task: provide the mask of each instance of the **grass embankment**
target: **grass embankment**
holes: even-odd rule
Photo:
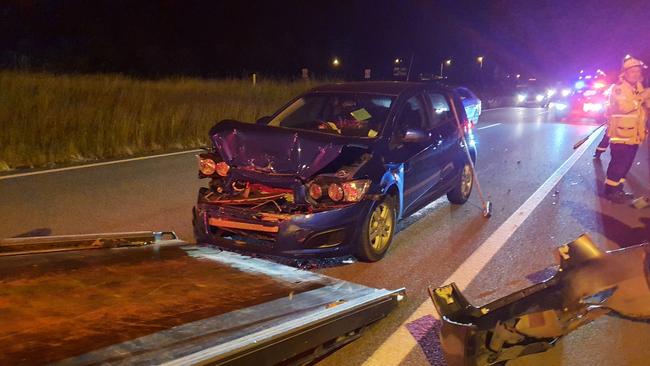
[[[255,86],[248,80],[171,79],[154,81],[143,81],[117,75],[57,75],[37,73],[0,72],[0,170],[19,167],[28,167],[102,159],[197,147],[208,143],[207,132],[215,122],[226,118],[252,122],[261,116],[270,114],[289,99],[315,85],[309,82],[262,81]]]

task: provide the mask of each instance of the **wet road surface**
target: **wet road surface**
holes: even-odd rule
[[[385,259],[377,263],[355,263],[317,270],[324,274],[369,286],[384,288],[407,287],[408,299],[389,317],[369,329],[365,336],[322,360],[321,365],[394,364],[433,365],[441,363],[434,330],[437,323],[431,316],[421,316],[434,311],[425,291],[428,285],[437,286],[455,276],[457,268],[487,241],[499,244],[490,256],[478,259],[482,266],[467,272],[465,293],[470,301],[478,305],[530,285],[529,276],[555,264],[554,249],[587,231],[602,248],[611,249],[650,238],[650,209],[643,211],[609,203],[598,197],[608,155],[600,163],[591,159],[592,145],[580,156],[573,155],[572,144],[592,129],[593,125],[560,123],[551,113],[542,109],[504,108],[484,112],[476,131],[479,153],[477,169],[483,189],[493,204],[493,217],[487,220],[481,216],[481,207],[476,192],[465,206],[450,205],[444,197],[401,222],[391,248]],[[60,234],[142,230],[175,230],[182,238],[191,239],[190,211],[202,182],[196,179],[196,165],[194,153],[41,175],[0,180],[0,238],[30,233]],[[516,363],[525,365],[546,364],[579,365],[588,364],[621,365],[645,364],[650,352],[641,340],[650,336],[650,326],[612,318],[603,318],[566,338],[552,351]],[[642,146],[628,184],[633,192],[649,194],[648,146]],[[554,174],[560,180],[550,186],[548,195],[540,195],[539,191]],[[576,159],[564,174],[556,175],[569,159]],[[530,198],[536,194],[542,199],[532,204]],[[512,222],[518,223],[515,228],[504,227]]]

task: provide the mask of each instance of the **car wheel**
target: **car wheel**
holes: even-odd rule
[[[471,166],[468,161],[464,166],[462,170],[460,178],[458,183],[452,190],[447,193],[447,197],[450,202],[454,204],[464,204],[469,198],[471,194],[473,186],[474,180]]]
[[[360,260],[368,262],[374,262],[383,258],[389,247],[392,241],[396,225],[395,199],[391,196],[386,196],[381,200],[374,203],[365,221],[357,244],[356,255]]]

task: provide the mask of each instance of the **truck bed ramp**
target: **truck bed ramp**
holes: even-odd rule
[[[152,365],[250,365],[303,364],[321,356],[357,338],[366,327],[386,316],[404,296],[404,288],[393,291],[370,288],[276,263],[181,241],[172,233],[139,232],[11,239],[0,240],[0,359],[0,365]]]

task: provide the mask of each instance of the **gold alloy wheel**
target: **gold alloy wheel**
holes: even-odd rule
[[[468,163],[464,167],[461,179],[461,192],[463,197],[468,197],[471,192],[472,187],[473,183],[473,176],[472,172],[471,167]]]
[[[372,247],[375,252],[380,253],[384,251],[390,240],[394,225],[394,216],[388,203],[384,201],[375,207],[369,222],[369,240]]]

